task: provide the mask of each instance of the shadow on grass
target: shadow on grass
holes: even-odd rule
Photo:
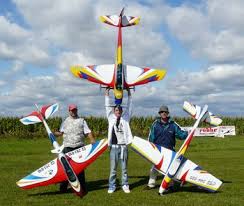
[[[102,179],[100,180],[90,181],[86,183],[88,190],[88,192],[91,191],[101,190],[107,188],[108,188],[108,179]]]
[[[232,181],[220,179],[223,183],[232,183]]]
[[[140,186],[145,185],[146,188],[147,185],[149,176],[129,176],[129,179],[139,179],[138,181],[134,181],[131,183],[130,184],[130,189],[132,189]]]
[[[167,192],[163,193],[166,194],[164,195],[178,193],[183,192],[192,193],[211,194],[215,195],[214,194],[222,193],[222,191],[220,191],[212,192],[203,188],[199,187],[195,185],[185,185],[181,187],[180,184],[176,183],[175,183],[172,189],[171,187]],[[155,187],[150,189],[146,188],[142,189],[145,190],[156,191],[158,194],[158,192],[160,185],[157,184]]]
[[[201,193],[214,194],[222,192],[220,191],[212,192],[194,185],[192,185],[188,186],[178,187],[174,188],[172,192],[186,192],[197,193]]]
[[[88,193],[92,191],[101,190],[108,187],[108,180],[106,179],[101,179],[103,180],[90,181],[86,182],[86,186],[88,190]],[[59,190],[59,186],[57,183],[57,190],[55,191],[42,192],[42,193],[29,194],[29,196],[37,196],[54,195],[61,195],[69,193],[73,193],[73,191],[70,187],[66,192],[60,192]]]
[[[47,195],[47,196],[51,195],[49,196],[54,195],[63,195],[69,193],[73,193],[73,191],[70,187],[65,193],[63,192],[58,191],[58,187],[56,191],[41,192],[43,193],[40,193],[30,194],[27,196],[43,196]]]

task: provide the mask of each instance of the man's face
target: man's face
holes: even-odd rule
[[[118,109],[120,108],[115,108],[114,111],[114,113],[117,118],[120,117],[121,117],[122,111]]]
[[[69,113],[71,117],[77,117],[77,109],[71,109],[73,110],[69,110]]]
[[[169,113],[164,111],[163,111],[161,112],[160,113],[160,117],[163,119],[167,118]]]

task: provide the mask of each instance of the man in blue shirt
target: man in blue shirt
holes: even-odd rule
[[[155,120],[152,125],[150,129],[149,138],[148,136],[149,141],[153,143],[171,150],[175,151],[176,138],[183,140],[187,138],[188,132],[183,130],[173,121],[169,115],[169,110],[167,106],[160,106],[158,114],[159,113],[160,117]],[[154,168],[154,166],[153,166],[150,171],[150,175],[148,185],[148,189],[154,188],[155,186],[157,176],[157,172]]]

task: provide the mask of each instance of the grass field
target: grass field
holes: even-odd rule
[[[109,171],[109,160],[107,151],[94,162],[90,167],[86,169],[86,177],[89,192],[82,200],[70,192],[65,194],[58,193],[58,185],[54,185],[27,190],[22,190],[16,186],[15,182],[54,158],[54,155],[50,153],[51,146],[48,139],[43,138],[30,140],[2,139],[0,141],[1,146],[0,159],[0,205],[48,205],[73,205],[90,205],[94,206],[99,205],[164,205],[178,205],[182,206],[186,205],[209,206],[214,205],[218,206],[227,205],[244,205],[244,136],[236,136],[238,137],[214,138],[195,138],[185,156],[198,164],[224,182],[218,193],[209,193],[199,189],[197,187],[187,184],[174,193],[170,193],[162,197],[158,195],[158,188],[149,191],[143,190],[147,183],[150,164],[132,150],[129,151],[129,176],[130,188],[132,189],[130,194],[125,194],[120,188],[112,195],[107,194],[107,187]],[[160,184],[162,178],[159,178],[157,183]]]

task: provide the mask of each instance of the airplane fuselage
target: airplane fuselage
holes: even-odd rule
[[[114,76],[114,89],[115,103],[117,104],[121,104],[122,102],[123,97],[124,81],[124,73],[122,59],[122,14],[121,14],[119,19],[118,32],[117,52],[117,53],[115,65]]]

